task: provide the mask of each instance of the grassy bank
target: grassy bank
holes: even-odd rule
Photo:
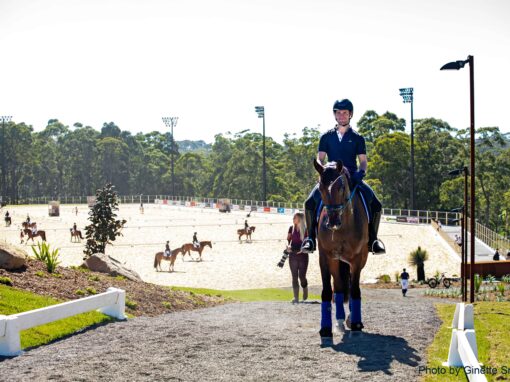
[[[510,370],[505,373],[504,367],[510,368],[510,363],[507,358],[510,353],[510,339],[508,335],[510,328],[510,302],[478,302],[474,304],[475,322],[475,327],[477,342],[479,360],[484,366],[497,369],[497,374],[493,375],[489,374],[486,375],[488,381],[510,381]],[[436,304],[438,315],[443,322],[440,328],[427,352],[428,362],[427,366],[430,368],[442,368],[442,362],[447,361],[450,341],[451,337],[451,324],[456,305]],[[451,375],[447,372],[446,375],[437,376],[429,374],[425,376],[423,380],[427,382],[434,381],[454,381],[465,380],[465,375],[463,371],[460,371],[459,376]]]
[[[243,302],[270,301],[291,301],[293,297],[292,291],[286,289],[272,288],[259,289],[239,290],[219,290],[199,288],[177,287],[172,287],[172,290],[184,291],[209,296],[216,296]],[[311,294],[308,299],[320,299],[320,296]],[[302,297],[302,290],[300,290],[300,297]]]
[[[76,332],[89,326],[106,322],[111,321],[111,318],[98,312],[88,312],[27,330],[21,331],[21,344],[22,348],[28,348],[45,344]],[[53,305],[62,302],[52,298],[38,295],[13,288],[8,286],[0,285],[0,314],[9,315]]]

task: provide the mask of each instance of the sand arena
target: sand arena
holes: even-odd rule
[[[144,281],[170,286],[204,287],[218,289],[242,289],[290,286],[290,274],[287,263],[283,269],[276,267],[286,243],[286,235],[292,216],[253,212],[247,222],[256,227],[252,243],[239,243],[236,231],[244,226],[246,212],[234,211],[229,214],[218,213],[218,210],[145,204],[144,215],[140,213],[138,205],[122,204],[118,216],[127,220],[122,236],[114,244],[107,247],[106,253],[138,272]],[[420,246],[428,251],[430,258],[424,266],[428,278],[437,271],[445,272],[449,275],[459,274],[460,259],[430,226],[382,222],[380,229],[380,237],[386,243],[387,255],[378,256],[370,255],[366,266],[361,275],[362,281],[368,282],[383,274],[388,274],[394,280],[394,274],[406,266],[412,278],[416,278],[416,270],[408,265],[407,259],[409,252]],[[13,224],[8,228],[2,226],[0,230],[0,240],[19,245],[19,229],[28,212],[32,221],[36,221],[39,229],[46,231],[47,239],[51,246],[60,248],[62,266],[81,265],[85,240],[80,243],[71,243],[69,230],[75,221],[84,236],[84,228],[88,223],[88,209],[86,205],[78,205],[78,215],[73,214],[74,205],[61,205],[59,217],[49,217],[46,205],[34,206],[8,206]],[[163,272],[156,272],[153,266],[155,252],[163,250],[166,240],[170,241],[171,249],[190,242],[196,230],[199,240],[211,240],[213,247],[204,249],[202,262],[192,261],[187,255],[184,262],[179,254],[175,264],[175,272],[168,273],[168,262],[162,262]],[[321,285],[318,260],[318,252],[310,255],[308,279],[310,285]],[[192,253],[193,258],[197,258],[198,253]],[[27,245],[27,252],[33,253]]]

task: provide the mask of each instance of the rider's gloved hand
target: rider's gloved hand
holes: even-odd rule
[[[365,176],[366,175],[364,170],[357,170],[352,176],[353,183],[356,184],[360,184]]]

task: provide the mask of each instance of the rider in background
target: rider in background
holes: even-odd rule
[[[164,253],[166,257],[169,257],[171,254],[170,246],[169,245],[169,241],[167,241],[166,244]]]
[[[249,233],[249,225],[247,221],[247,220],[246,218],[244,224],[245,232],[248,233]]]
[[[26,223],[29,224],[30,224],[30,217],[28,213],[27,214]]]
[[[10,216],[9,211],[6,211],[5,216],[6,221]]]
[[[317,160],[323,164],[327,157],[328,161],[342,161],[343,165],[348,169],[353,186],[357,186],[363,195],[370,213],[369,228],[369,240],[368,244],[369,250],[375,254],[385,254],[385,248],[383,243],[377,239],[377,235],[382,212],[382,206],[372,190],[363,180],[366,174],[368,163],[366,153],[365,139],[349,125],[353,114],[353,104],[347,99],[334,102],[333,111],[337,124],[334,128],[328,131],[321,136],[318,149]],[[317,184],[305,203],[306,224],[308,229],[308,236],[305,241],[302,250],[303,252],[310,253],[316,249],[316,216],[318,206],[321,200],[321,195]],[[359,169],[357,162],[359,160]]]
[[[200,244],[197,238],[197,232],[194,232],[193,239],[193,243],[194,247],[198,248],[200,245]]]
[[[73,228],[72,228],[74,233],[78,232],[77,231],[77,227],[76,223],[73,223]]]

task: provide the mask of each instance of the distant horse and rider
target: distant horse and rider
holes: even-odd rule
[[[6,227],[9,227],[12,223],[12,219],[8,211],[6,211],[4,219]]]
[[[46,237],[45,232],[44,230],[36,230],[25,228],[20,231],[20,235],[21,243],[23,243],[24,242],[24,238],[25,234],[28,237],[25,242],[25,244],[27,244],[30,239],[34,242],[34,238],[37,237],[41,237],[42,241],[46,241]]]
[[[181,249],[183,254],[183,259],[184,261],[184,257],[187,253],[191,258],[191,251],[196,252],[198,252],[199,256],[199,257],[198,261],[202,261],[202,253],[205,247],[208,247],[212,249],[212,245],[211,241],[200,241],[197,246],[193,243],[187,243],[183,245],[182,245]]]
[[[252,233],[255,232],[256,227],[254,226],[248,226],[247,221],[245,221],[245,227],[242,229],[238,229],[237,232],[239,239],[240,243],[242,240],[242,236],[246,236],[246,241],[247,243],[249,239],[250,243],[252,239],[251,236]]]
[[[74,241],[79,242],[80,242],[83,237],[80,230],[77,229],[77,227],[76,223],[74,223],[72,228],[70,228],[71,240],[71,242],[73,242],[73,238],[75,239]]]
[[[178,254],[182,252],[182,248],[176,248],[170,252],[170,255],[166,254],[162,251],[155,254],[154,265],[154,269],[155,267],[157,272],[162,270],[161,265],[161,261],[165,260],[170,262],[169,267],[169,272],[173,272],[174,270],[174,264]]]

